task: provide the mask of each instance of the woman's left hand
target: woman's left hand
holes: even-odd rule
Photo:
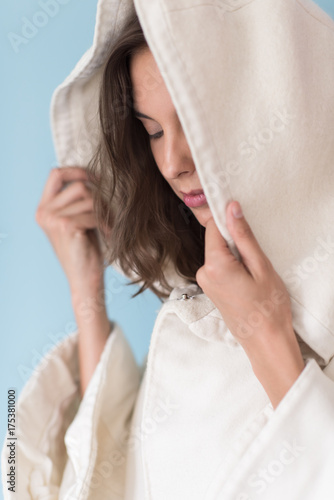
[[[274,408],[275,408],[302,372],[305,365],[293,327],[290,297],[282,280],[262,250],[244,216],[237,217],[233,216],[233,209],[241,208],[237,201],[229,202],[226,214],[228,229],[242,258],[242,262],[238,261],[231,252],[217,227],[213,218],[209,219],[206,225],[205,240],[205,263],[197,272],[196,279],[198,284],[220,311],[228,328],[245,350],[255,374],[263,386]]]

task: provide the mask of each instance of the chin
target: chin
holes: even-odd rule
[[[206,225],[209,219],[210,219],[213,217],[211,211],[209,207],[204,208],[204,207],[200,210],[197,209],[193,212],[199,223],[204,227],[206,227]]]

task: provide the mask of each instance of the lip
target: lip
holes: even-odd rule
[[[181,191],[183,195],[183,200],[186,205],[190,208],[193,208],[201,206],[207,204],[207,201],[204,193],[203,190],[192,190],[191,192],[185,193]]]
[[[199,189],[195,190],[192,190],[188,192],[183,192],[181,191],[182,194],[187,196],[191,196],[204,193],[203,189]]]

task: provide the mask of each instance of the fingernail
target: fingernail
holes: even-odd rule
[[[236,202],[233,206],[232,211],[235,218],[239,218],[243,217],[243,213],[239,202]]]

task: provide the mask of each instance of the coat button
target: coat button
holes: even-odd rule
[[[183,294],[182,294],[180,298],[176,299],[179,300],[184,300],[193,299],[194,297],[195,296],[190,296],[186,293],[185,293]]]

